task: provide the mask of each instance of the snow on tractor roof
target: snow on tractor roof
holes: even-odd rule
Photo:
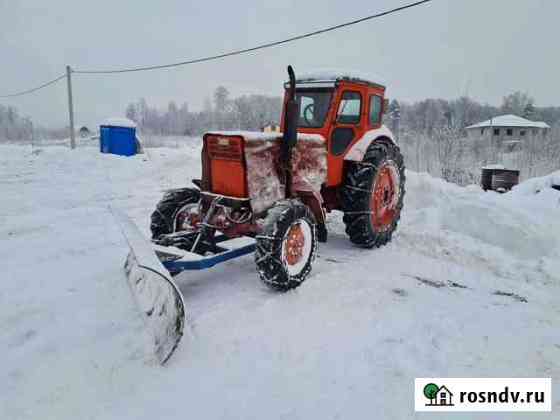
[[[320,69],[302,73],[296,75],[296,83],[309,83],[332,82],[343,80],[349,81],[360,82],[385,87],[386,85],[385,81],[380,77],[376,75],[353,70],[341,69]]]
[[[114,118],[109,118],[104,121],[103,121],[101,125],[106,126],[119,127],[132,128],[136,128],[136,123],[133,121],[127,118],[121,117],[112,117]]]

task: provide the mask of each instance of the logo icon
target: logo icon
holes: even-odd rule
[[[434,383],[429,383],[423,387],[423,392],[424,396],[430,401],[424,405],[427,406],[440,406],[445,407],[454,406],[453,401],[452,403],[453,394],[445,385],[439,386]]]

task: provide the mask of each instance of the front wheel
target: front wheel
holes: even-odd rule
[[[309,208],[298,200],[286,200],[276,204],[269,212],[265,219],[261,234],[257,236],[255,259],[257,270],[262,281],[268,286],[276,290],[285,291],[297,287],[306,279],[310,272],[317,248],[317,239],[315,219]]]
[[[378,142],[370,146],[361,162],[353,163],[348,169],[342,193],[342,203],[344,211],[344,216],[343,220],[346,226],[346,232],[353,243],[365,248],[379,247],[390,241],[393,233],[396,230],[403,204],[405,189],[405,172],[403,157],[397,146],[388,143]]]
[[[162,235],[172,233],[183,229],[184,216],[191,209],[197,208],[200,197],[200,191],[192,188],[182,188],[167,191],[157,205],[155,210],[152,214],[151,219],[151,226],[152,238],[156,239]]]

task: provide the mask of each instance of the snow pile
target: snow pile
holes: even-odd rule
[[[406,210],[403,216],[403,230],[409,227],[438,243],[444,241],[448,251],[473,261],[488,260],[488,265],[495,267],[501,266],[500,270],[510,272],[517,269],[524,271],[530,266],[533,270],[546,259],[554,260],[560,253],[560,220],[557,216],[559,209],[560,192],[554,191],[549,195],[525,197],[517,193],[499,194],[492,192],[484,192],[477,186],[462,188],[439,179],[435,179],[426,174],[412,174],[407,181],[407,195],[405,205]],[[531,180],[519,186],[519,192],[526,189],[534,182]]]
[[[558,171],[543,177],[532,178],[513,188],[513,195],[531,195],[536,194],[542,192],[546,192],[547,189],[550,189],[554,186],[560,186],[560,171]]]
[[[560,287],[560,224],[558,201],[560,192],[547,188],[535,194],[531,179],[508,194],[484,193],[476,186],[461,188],[421,173],[407,172],[407,193],[402,221],[393,242],[378,250],[362,250],[349,243],[339,214],[329,215],[329,243],[321,244],[311,277],[298,289],[285,294],[272,293],[258,282],[251,255],[207,271],[181,274],[176,280],[185,299],[188,323],[183,341],[166,367],[161,369],[145,351],[145,330],[133,304],[122,269],[128,248],[107,206],[123,207],[147,235],[150,214],[165,189],[184,186],[200,175],[200,144],[177,149],[147,149],[147,154],[128,158],[98,153],[97,148],[35,148],[0,145],[0,258],[3,266],[0,317],[3,379],[0,383],[1,418],[12,419],[87,419],[282,418],[365,418],[374,408],[381,418],[414,419],[412,385],[415,377],[545,377],[560,378],[558,323]],[[537,417],[554,419],[560,407],[560,390],[553,386],[553,412]],[[495,415],[482,413],[457,418],[495,419]]]
[[[482,169],[505,169],[504,165],[502,164],[492,164],[484,166],[483,165]]]
[[[281,139],[284,133],[279,132],[269,132],[247,131],[213,131],[206,133],[211,135],[226,136],[238,136],[243,137],[246,142],[258,142],[273,141]],[[323,136],[319,134],[298,133],[297,137],[299,141],[313,142],[319,144],[324,144],[325,140]]]

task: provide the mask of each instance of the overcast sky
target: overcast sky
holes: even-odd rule
[[[537,105],[560,105],[559,2],[554,0],[434,0],[429,4],[328,34],[251,54],[176,69],[114,75],[73,75],[77,124],[95,124],[106,117],[122,115],[127,103],[144,96],[149,103],[163,106],[170,100],[188,102],[192,109],[198,109],[218,85],[225,85],[233,95],[256,93],[281,95],[286,64],[293,64],[297,72],[314,68],[342,67],[380,74],[388,84],[388,96],[408,101],[432,97],[453,98],[465,94],[483,102],[499,104],[503,96],[515,90],[525,90],[536,99]],[[404,4],[409,0],[266,0],[206,1],[170,0],[147,1],[103,0],[0,0],[0,95],[34,86],[62,74],[67,63],[76,69],[112,68],[166,63],[243,48],[336,24]],[[7,101],[0,98],[0,104],[15,106],[24,114],[43,124],[66,125],[67,115],[65,83],[60,83],[36,94]]]

